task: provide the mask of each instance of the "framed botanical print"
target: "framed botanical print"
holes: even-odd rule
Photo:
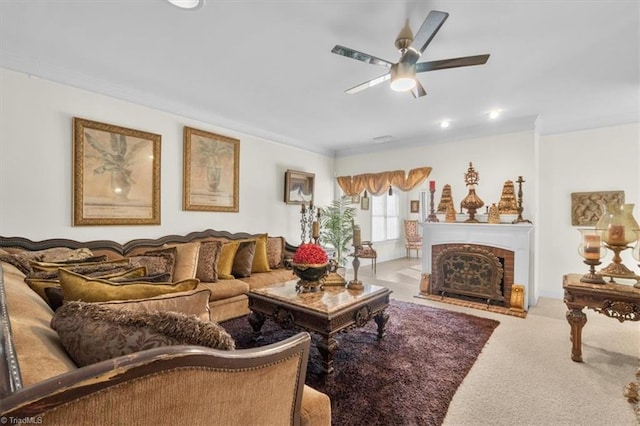
[[[73,225],[160,225],[160,193],[161,135],[75,117],[73,121]]]
[[[314,184],[315,174],[291,170],[287,170],[285,173],[285,177],[284,200],[287,204],[300,204],[313,202],[314,194]]]
[[[239,212],[239,158],[240,140],[188,127],[184,127],[184,173],[183,206],[184,210],[229,212]]]

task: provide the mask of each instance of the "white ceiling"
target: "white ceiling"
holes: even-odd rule
[[[640,121],[640,1],[495,1],[208,1],[198,11],[183,11],[161,0],[116,1],[28,0],[14,1],[0,0],[0,66],[105,94],[320,153],[346,155],[358,151],[444,141],[535,128],[543,134]],[[353,95],[343,93],[346,89],[384,73],[385,69],[330,53],[333,46],[339,44],[395,62],[399,59],[393,43],[407,17],[415,33],[430,10],[441,10],[451,14],[422,57],[421,61],[490,53],[487,65],[436,71],[418,75],[428,95],[415,100],[410,94],[391,92],[388,82]],[[486,114],[495,107],[504,110],[499,120],[489,121]],[[374,145],[373,138],[391,134],[393,141]],[[438,123],[445,118],[451,120],[451,127],[442,130]]]

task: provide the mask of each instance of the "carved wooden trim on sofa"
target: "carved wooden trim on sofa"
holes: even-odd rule
[[[68,239],[48,239],[40,241],[34,241],[21,237],[4,237],[0,236],[0,248],[5,247],[26,249],[31,251],[42,250],[57,247],[65,247],[75,249],[82,248],[109,250],[123,256],[130,252],[138,247],[159,247],[165,244],[176,243],[185,243],[201,239],[215,237],[226,238],[235,240],[256,237],[263,234],[235,233],[231,233],[227,231],[219,231],[208,229],[209,230],[192,232],[186,235],[169,235],[153,239],[135,239],[123,244],[109,240],[97,240],[84,242]]]

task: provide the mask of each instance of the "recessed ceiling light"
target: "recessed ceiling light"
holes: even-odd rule
[[[374,137],[373,140],[374,143],[385,143],[389,142],[393,140],[393,137],[390,135],[384,135],[382,136]]]
[[[440,124],[440,125],[442,128],[446,128],[449,127],[450,123],[451,122],[447,120],[443,120]]]
[[[501,110],[498,109],[490,111],[489,116],[490,119],[496,119],[500,116],[501,112]]]
[[[204,0],[166,0],[170,3],[180,8],[185,9],[194,10],[201,7],[204,3]]]

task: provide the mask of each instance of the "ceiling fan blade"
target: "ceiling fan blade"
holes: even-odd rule
[[[336,45],[331,51],[333,53],[357,60],[367,63],[382,66],[389,68],[394,64],[381,58],[375,57],[371,55],[354,50],[340,45]]]
[[[345,91],[346,93],[353,94],[357,93],[363,90],[374,86],[390,79],[390,72],[383,75],[353,87]]]
[[[412,94],[414,98],[418,98],[426,95],[427,94],[424,88],[420,82],[416,78],[416,84],[414,87],[411,91]]]
[[[445,12],[435,11],[431,11],[426,18],[419,30],[415,35],[414,40],[410,47],[422,54],[450,14]]]
[[[488,53],[483,55],[479,55],[463,57],[441,60],[418,63],[415,66],[416,73],[444,69],[477,65],[485,64],[490,56]]]

